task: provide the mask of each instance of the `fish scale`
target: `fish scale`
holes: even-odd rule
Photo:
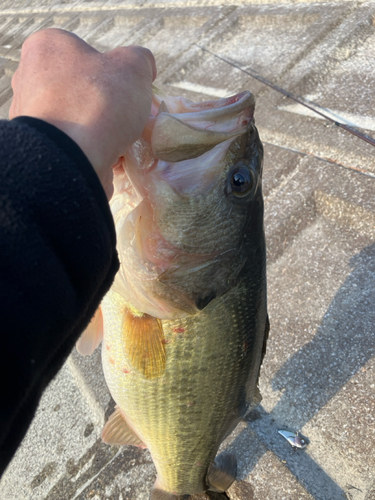
[[[207,203],[207,197],[199,197],[198,199],[192,200],[186,200],[181,206],[177,206],[172,203],[166,207],[162,214],[159,215],[159,227],[162,233],[168,240],[179,244],[184,251],[194,252],[198,247],[202,253],[209,253],[224,247],[227,242],[227,235],[233,233],[233,227],[243,225],[243,219],[235,214],[229,218],[227,208],[218,204],[216,199],[212,198],[212,203]],[[218,234],[217,227],[220,226],[220,233]],[[202,205],[207,209],[202,211]],[[182,222],[186,220],[186,225]],[[240,229],[237,233],[241,234]],[[234,246],[237,242],[233,241]]]
[[[263,335],[253,335],[265,321],[264,315],[258,319],[259,325],[251,325],[255,320],[252,314],[254,300],[262,300],[260,282],[263,278],[262,274],[258,277],[257,296],[242,283],[219,300],[213,302],[196,316],[177,321],[162,321],[166,341],[167,363],[164,375],[156,380],[148,380],[141,374],[131,370],[131,366],[123,351],[122,338],[121,311],[126,304],[117,293],[111,292],[103,301],[104,329],[103,364],[109,389],[119,406],[126,409],[126,417],[149,449],[163,485],[168,491],[184,493],[205,491],[207,470],[213,460],[221,442],[243,414],[243,408],[246,403],[245,387],[248,374],[259,368],[260,358],[244,354],[244,342],[249,342],[248,352],[260,351],[258,344],[263,344]],[[177,323],[185,332],[177,335],[173,330]],[[108,357],[116,352],[116,364],[109,363]],[[126,374],[121,371],[123,367],[131,371]],[[107,343],[112,346],[110,352],[106,347]]]

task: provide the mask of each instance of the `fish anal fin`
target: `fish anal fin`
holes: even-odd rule
[[[79,353],[84,356],[91,355],[94,351],[99,345],[103,338],[103,317],[101,307],[99,306],[89,324],[82,334],[76,343],[76,348]]]
[[[102,431],[101,437],[103,442],[108,444],[115,445],[133,445],[142,448],[146,448],[146,446],[140,438],[136,434],[126,421],[119,407],[117,405],[114,412],[110,416]]]
[[[207,480],[209,487],[209,489],[215,492],[223,492],[227,490],[235,480],[237,472],[237,461],[234,455],[227,453],[223,453],[218,455],[208,471]]]
[[[224,492],[219,492],[207,491],[206,494],[206,498],[210,500],[228,500],[232,497],[230,497]],[[195,496],[193,496],[188,500],[198,500],[198,498],[196,499]],[[247,499],[245,500],[250,500],[250,498],[246,497],[242,497]]]
[[[137,369],[148,379],[156,378],[162,375],[165,371],[166,361],[165,342],[163,328],[160,320],[147,314],[140,316],[135,315],[127,309],[123,318],[123,336],[125,353],[133,367]]]

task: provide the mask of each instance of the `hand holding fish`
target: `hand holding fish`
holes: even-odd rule
[[[21,115],[39,118],[54,125],[63,131],[78,144],[92,164],[109,198],[112,193],[112,167],[127,149],[141,134],[150,113],[152,94],[151,85],[156,76],[156,67],[154,57],[150,51],[141,47],[133,46],[117,48],[106,53],[99,52],[74,34],[58,29],[46,29],[33,34],[25,42],[22,48],[20,64],[13,77],[12,84],[14,95],[9,114],[11,119]]]

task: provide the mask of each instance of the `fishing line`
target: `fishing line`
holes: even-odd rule
[[[312,153],[307,152],[303,151],[293,148],[273,143],[266,141],[261,141],[265,144],[299,154],[303,156],[309,156],[317,160],[325,162],[334,165],[344,168],[350,171],[354,171],[360,174],[375,180],[375,174],[366,170],[354,166],[346,165],[332,159],[327,158],[318,156]]]
[[[368,143],[373,146],[375,146],[375,139],[361,132],[354,128],[333,119],[305,102],[302,97],[298,97],[290,92],[275,84],[258,74],[255,70],[249,69],[244,69],[239,65],[228,60],[214,53],[208,49],[193,42],[193,45],[210,54],[222,61],[241,71],[264,84],[277,91],[287,97],[304,106],[319,115],[333,123],[338,127],[343,129]]]

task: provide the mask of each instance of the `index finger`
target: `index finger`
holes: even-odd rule
[[[150,67],[152,74],[152,81],[154,81],[157,75],[156,61],[151,51],[145,47],[133,45],[123,47],[119,47],[108,52],[105,53],[113,58],[117,56],[121,59],[132,60],[137,63],[141,61],[146,59]]]
[[[156,62],[153,53],[148,49],[144,47],[138,46],[129,46],[141,52],[143,52],[144,56],[148,59],[152,69],[152,73],[153,75],[152,80],[153,82],[156,78],[157,74]]]

